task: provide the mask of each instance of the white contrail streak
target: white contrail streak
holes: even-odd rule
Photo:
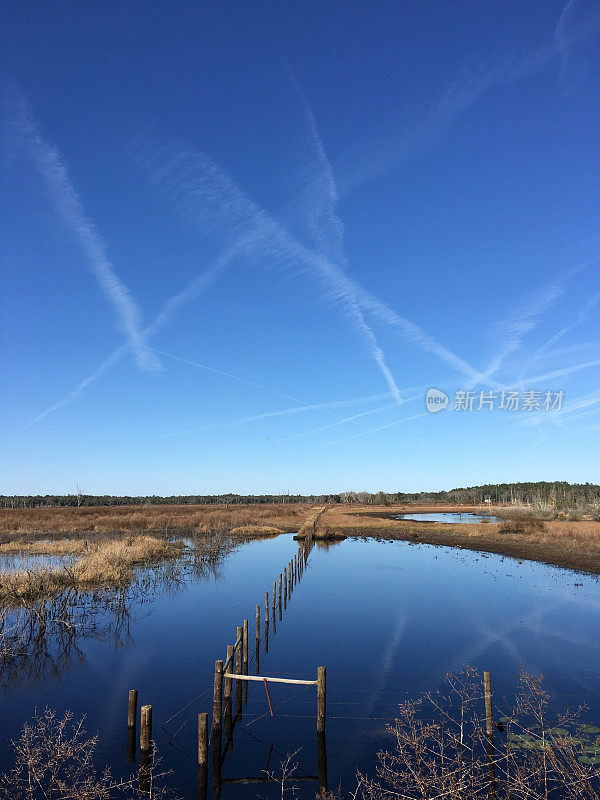
[[[318,129],[314,115],[307,98],[297,82],[292,75],[292,81],[299,97],[306,117],[316,155],[317,167],[317,178],[310,181],[306,208],[308,212],[309,226],[313,234],[317,248],[328,260],[339,265],[344,272],[348,268],[348,263],[344,245],[344,226],[337,209],[338,201],[338,193],[334,174]],[[350,316],[366,341],[372,357],[378,366],[398,404],[402,403],[399,389],[386,362],[385,356],[372,329],[367,322],[356,298],[349,297],[347,309]],[[314,202],[313,189],[318,189],[319,198]]]
[[[392,404],[389,404],[365,411],[359,413],[339,420],[339,421],[307,431],[297,434],[280,438],[276,442],[288,441],[294,439],[301,438],[326,430],[330,429],[339,425],[347,423],[371,414],[380,413],[384,411],[397,408],[397,401]]]
[[[569,65],[569,51],[571,43],[567,35],[567,26],[575,4],[575,0],[568,0],[561,13],[554,32],[554,40],[556,48],[560,58],[560,80],[562,88],[565,89],[568,69]]]
[[[550,346],[573,330],[573,329],[584,321],[592,310],[600,301],[600,291],[599,291],[589,297],[578,316],[573,323],[564,327],[541,346],[536,355],[538,355],[547,350]]]
[[[494,86],[512,82],[539,71],[557,55],[556,41],[537,49],[516,63],[508,61],[485,73],[474,76],[458,86],[454,85],[425,119],[403,138],[393,137],[397,143],[392,150],[372,140],[371,154],[364,157],[364,143],[348,153],[340,167],[346,174],[341,190],[342,195],[373,179],[412,156],[425,146],[434,144],[450,126],[454,120]],[[438,357],[458,372],[476,381],[482,380],[484,376],[424,332],[417,326],[384,306],[379,306],[375,298],[363,297],[382,320],[399,330],[404,337]],[[597,13],[571,27],[571,33],[561,30],[563,46],[590,39],[597,35],[600,17]],[[116,351],[88,378],[83,381],[63,399],[37,417],[36,421],[76,398],[89,384],[127,351],[126,347]],[[172,307],[163,309],[167,322],[181,305],[199,295],[200,291],[192,285],[171,299]],[[481,381],[497,387],[502,385],[488,379]],[[558,339],[568,331],[569,327],[556,334]]]
[[[323,403],[308,404],[276,411],[252,415],[202,426],[202,427],[173,432],[164,435],[174,436],[205,432],[217,427],[224,427],[235,426],[251,422],[272,418],[299,414],[312,411],[326,410],[338,407],[357,405],[369,402],[377,401],[391,397],[391,393],[385,393],[350,399],[323,402]],[[397,405],[395,402],[392,407],[397,409]]]
[[[155,319],[143,332],[143,337],[150,338],[169,322],[181,307],[196,298],[219,278],[236,257],[256,252],[264,254],[265,250],[277,258],[294,261],[294,265],[303,264],[328,287],[330,300],[344,304],[347,309],[357,305],[356,296],[362,307],[378,315],[381,320],[401,333],[403,337],[436,356],[463,375],[480,381],[484,380],[482,375],[415,324],[397,314],[380,301],[362,289],[338,267],[325,257],[303,246],[262,209],[244,195],[234,183],[220,172],[214,164],[201,154],[199,164],[194,163],[194,154],[182,149],[177,158],[171,152],[167,163],[160,166],[161,186],[166,187],[179,204],[183,203],[192,217],[198,195],[195,181],[199,174],[208,173],[210,183],[202,190],[213,202],[201,199],[202,210],[208,204],[212,209],[226,192],[226,207],[237,209],[244,219],[244,226],[238,226],[239,236],[217,260],[212,266],[169,300]],[[126,352],[127,348],[123,347],[114,352],[91,376],[80,383],[77,388],[34,419],[32,424],[77,398],[83,390]],[[491,385],[500,386],[491,380]]]
[[[363,289],[336,264],[322,254],[302,245],[284,226],[250,198],[204,154],[184,148],[175,156],[171,147],[167,151],[169,156],[165,164],[161,160],[163,149],[155,151],[158,155],[148,157],[145,162],[154,165],[154,174],[161,178],[157,181],[179,205],[183,205],[189,218],[201,223],[203,214],[214,213],[219,224],[223,224],[232,208],[235,212],[232,222],[249,237],[248,248],[262,253],[266,252],[299,270],[298,265],[318,278],[327,290],[326,296],[330,303],[341,305],[367,338],[381,368],[386,369],[383,356],[372,333],[366,324],[362,325],[363,311],[369,311],[402,333],[403,337],[435,355],[462,374],[482,380],[483,375],[423,331],[419,326],[395,313],[382,302]],[[387,375],[388,386],[394,379]],[[400,391],[390,388],[396,397]]]
[[[411,416],[399,419],[385,425],[359,433],[358,433],[346,438],[333,441],[328,444],[331,445],[338,444],[378,432],[415,419],[427,416],[429,412],[421,412],[421,413]]]
[[[43,179],[56,212],[81,248],[87,260],[90,270],[116,314],[118,326],[129,342],[139,368],[150,370],[160,369],[160,363],[146,345],[141,329],[142,313],[132,294],[118,276],[107,255],[106,245],[85,213],[81,199],[71,181],[67,167],[59,151],[43,138],[24,98],[18,98],[14,126],[32,156],[37,169]]]
[[[294,396],[289,395],[254,382],[225,371],[196,362],[182,358],[173,354],[161,350],[153,349],[155,353],[159,354],[185,364],[191,366],[226,377],[233,380],[270,393],[295,402],[303,403],[305,408],[311,405],[306,401]],[[340,415],[332,411],[328,411],[338,418]]]
[[[599,359],[559,369],[531,378],[526,379],[519,384],[520,386],[540,383],[546,381],[555,380],[574,373],[600,366],[600,359]]]
[[[568,27],[563,24],[560,34],[560,50],[555,38],[532,51],[520,59],[508,58],[489,69],[478,74],[474,73],[466,80],[453,83],[445,94],[422,121],[403,136],[385,131],[386,141],[382,140],[382,133],[373,133],[347,152],[337,165],[337,174],[345,177],[339,181],[340,194],[344,196],[360,186],[377,178],[439,140],[457,118],[495,87],[509,84],[536,73],[558,58],[562,58],[568,47],[596,38],[600,27],[600,13],[595,11]],[[390,148],[389,141],[395,144]]]
[[[566,292],[569,280],[590,266],[598,262],[598,257],[571,268],[552,282],[534,292],[527,303],[508,319],[500,323],[496,327],[501,329],[502,342],[499,350],[483,374],[490,379],[504,364],[509,357],[521,347],[523,340],[538,324],[542,316],[553,307]],[[544,349],[540,348],[539,353]]]
[[[279,442],[301,438],[351,422],[362,417],[378,413],[397,408],[397,401],[395,403],[377,407],[339,420],[335,422],[300,433],[284,437],[275,441]],[[421,393],[407,398],[403,400],[404,404],[410,402],[416,399],[422,399],[423,395]]]

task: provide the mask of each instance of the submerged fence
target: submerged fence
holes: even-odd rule
[[[260,675],[261,605],[257,603],[255,618],[255,675],[249,675],[249,622],[247,618],[236,630],[234,644],[226,645],[226,658],[215,661],[211,731],[209,737],[209,716],[207,712],[198,713],[197,755],[198,775],[198,799],[203,800],[207,797],[209,760],[212,763],[212,798],[219,798],[223,784],[248,783],[264,783],[279,779],[270,774],[230,779],[221,777],[226,755],[233,749],[234,728],[242,721],[244,707],[248,702],[248,683],[263,683],[270,716],[274,716],[269,689],[269,683],[316,687],[315,713],[318,763],[317,775],[294,776],[294,781],[314,781],[323,795],[327,790],[327,767],[325,734],[326,712],[326,666],[318,666],[313,680],[282,676]],[[303,576],[313,544],[312,531],[315,523],[311,518],[305,539],[299,543],[298,551],[288,562],[273,583],[272,593],[266,590],[264,604],[264,653],[268,653],[270,628],[274,635],[295,589]],[[151,794],[152,766],[152,705],[143,705],[140,716],[140,748],[139,789],[141,794]],[[135,762],[136,746],[137,690],[129,690],[127,725],[127,762]],[[235,682],[235,700],[232,692]],[[209,759],[209,749],[213,756]]]

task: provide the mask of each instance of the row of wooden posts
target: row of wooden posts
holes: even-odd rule
[[[234,722],[241,719],[242,707],[247,703],[247,682],[252,681],[264,683],[270,715],[273,711],[268,688],[268,682],[317,686],[316,722],[319,774],[304,779],[318,780],[320,792],[325,793],[327,789],[327,767],[325,743],[326,694],[326,667],[318,666],[316,681],[262,676],[258,675],[260,663],[261,605],[256,604],[255,635],[256,675],[249,675],[249,627],[247,618],[236,630],[235,644],[227,646],[226,660],[217,660],[215,664],[212,721],[213,783],[213,797],[220,798],[222,761],[232,745]],[[276,632],[276,610],[277,604],[279,621],[295,586],[303,574],[310,547],[303,543],[293,560],[289,562],[273,585],[272,600],[269,593],[265,591],[265,652],[267,652],[270,622],[269,607],[271,605],[273,631]],[[140,712],[140,753],[139,788],[141,793],[150,793],[152,769],[152,705],[142,705]],[[484,689],[489,786],[488,797],[492,800],[496,797],[493,735],[494,726],[492,708],[491,676],[489,671],[484,671]],[[209,720],[208,713],[198,713],[198,799],[206,798],[209,757]],[[135,761],[136,729],[138,690],[130,690],[128,701],[127,732],[127,760],[131,763]],[[233,680],[236,688],[236,712],[234,721],[232,713],[232,696]],[[222,754],[222,724],[225,719],[226,743],[225,752]],[[243,783],[253,779],[244,778]]]
[[[280,683],[317,686],[316,721],[319,775],[308,777],[318,781],[321,792],[326,791],[327,777],[325,742],[326,698],[326,667],[318,666],[316,680],[306,680],[266,676],[260,676],[261,605],[256,604],[255,645],[256,675],[249,675],[249,626],[247,618],[237,627],[235,644],[227,646],[226,660],[215,661],[213,693],[212,734],[213,797],[220,797],[222,761],[232,745],[234,723],[241,718],[243,705],[247,702],[248,681],[263,682],[270,714],[274,714],[268,687],[268,683]],[[268,652],[270,620],[269,606],[272,612],[273,633],[276,634],[276,616],[280,620],[294,588],[304,573],[312,543],[311,537],[302,543],[296,555],[288,563],[273,584],[272,595],[265,591],[265,652]],[[152,735],[152,705],[142,705],[140,713],[140,755],[139,788],[141,793],[151,793]],[[209,724],[208,713],[198,713],[198,798],[206,798],[209,757]],[[136,727],[138,694],[137,690],[129,690],[127,727],[127,760],[131,763],[135,761]],[[234,680],[236,689],[235,704],[235,720],[232,713],[232,690]],[[225,723],[226,743],[224,754],[222,750],[223,719]]]

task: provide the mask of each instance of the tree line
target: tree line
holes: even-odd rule
[[[65,495],[0,495],[0,509],[18,508],[115,506],[141,505],[254,504],[299,503],[338,503],[351,504],[358,503],[384,505],[412,503],[485,504],[530,505],[541,508],[572,508],[600,503],[600,485],[589,483],[572,484],[562,481],[550,482],[529,482],[490,484],[439,491],[405,492],[371,492],[351,490],[334,494],[285,494],[245,495],[231,493],[219,495],[121,496],[109,495],[93,495],[80,493]]]

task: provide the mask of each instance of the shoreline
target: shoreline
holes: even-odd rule
[[[600,523],[592,521],[573,522],[557,520],[545,522],[543,533],[516,533],[499,531],[503,522],[461,523],[448,523],[395,519],[392,515],[406,513],[481,512],[481,508],[472,506],[454,507],[443,506],[415,507],[402,506],[375,509],[369,508],[355,509],[345,513],[330,508],[322,518],[322,523],[316,537],[317,542],[321,532],[324,539],[336,532],[351,538],[370,538],[413,542],[503,555],[519,560],[535,561],[553,566],[600,576]],[[508,516],[509,509],[487,508],[486,512],[491,515]]]

